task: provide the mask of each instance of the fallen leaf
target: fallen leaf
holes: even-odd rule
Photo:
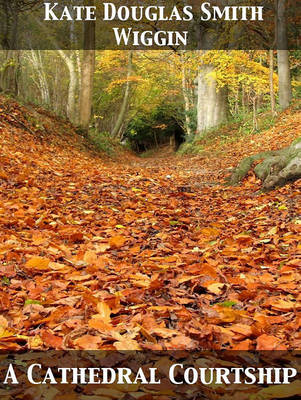
[[[123,247],[127,240],[127,238],[119,235],[118,235],[111,238],[110,237],[109,243],[111,248],[115,248],[118,249],[122,247]]]
[[[259,336],[256,341],[257,343],[256,350],[260,351],[263,350],[286,350],[286,346],[282,345],[280,339],[276,337],[271,335],[264,334],[260,336]]]
[[[29,260],[26,262],[25,267],[29,269],[37,270],[42,271],[48,270],[48,268],[50,261],[48,258],[40,257],[36,256],[38,257],[33,257]]]

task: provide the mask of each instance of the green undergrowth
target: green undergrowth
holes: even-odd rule
[[[122,154],[131,150],[128,147],[121,144],[119,140],[112,138],[108,132],[99,132],[94,129],[89,131],[88,138],[96,150],[102,153],[104,153],[111,158],[118,158]]]
[[[246,114],[241,113],[232,117],[227,124],[220,125],[218,128],[210,129],[202,137],[196,136],[187,139],[186,142],[181,145],[177,153],[181,155],[190,154],[201,154],[207,146],[214,143],[218,139],[222,145],[237,141],[240,138],[247,137],[254,134],[258,134],[269,129],[275,124],[277,117],[273,117],[269,111],[263,111],[257,115],[257,129],[254,129],[252,113]]]
[[[144,152],[139,155],[142,158],[146,158],[153,157],[157,152],[157,148],[153,148],[155,149],[151,149]]]
[[[89,131],[89,138],[92,143],[93,143],[97,150],[105,153],[110,156],[114,156],[117,144],[117,142],[113,140],[109,133],[105,132],[101,132],[101,133],[94,130]]]

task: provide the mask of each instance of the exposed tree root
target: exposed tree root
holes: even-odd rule
[[[239,165],[232,174],[229,180],[229,185],[236,185],[245,177],[255,161],[262,160],[254,169],[255,175],[263,181],[263,190],[268,191],[276,187],[283,186],[300,178],[301,178],[301,137],[293,142],[290,146],[278,151],[272,151],[262,152],[243,159]]]

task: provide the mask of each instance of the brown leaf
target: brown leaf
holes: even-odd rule
[[[55,335],[49,331],[45,330],[41,330],[43,331],[40,334],[40,336],[43,341],[47,347],[51,347],[58,350],[62,348],[63,340],[63,338]]]

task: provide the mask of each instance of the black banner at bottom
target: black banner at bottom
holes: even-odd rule
[[[257,352],[235,351],[208,351],[200,352],[176,351],[172,352],[136,351],[45,351],[41,352],[5,353],[0,354],[0,398],[4,400],[16,399],[31,400],[41,399],[50,400],[106,400],[117,399],[132,400],[205,399],[258,400],[275,399],[297,399],[301,394],[301,382],[300,378],[301,362],[301,351],[267,351]]]

